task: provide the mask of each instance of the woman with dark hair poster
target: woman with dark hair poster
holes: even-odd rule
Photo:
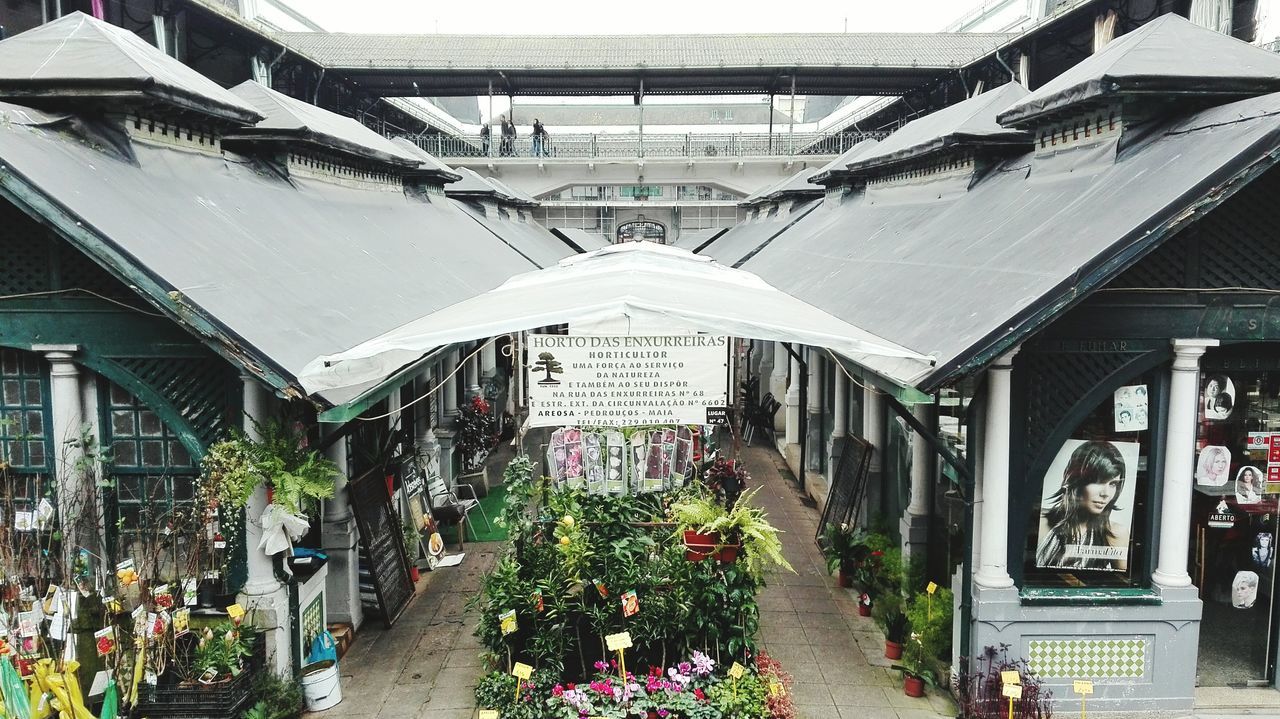
[[[1085,569],[1120,571],[1127,570],[1135,471],[1139,444],[1104,441],[1067,440],[1050,467],[1044,479],[1036,563],[1041,568]]]
[[[1246,466],[1241,468],[1237,474],[1235,486],[1235,497],[1237,504],[1246,505],[1259,503],[1262,499],[1265,488],[1262,471],[1254,466]]]
[[[1225,420],[1231,415],[1234,406],[1235,392],[1234,384],[1230,378],[1223,375],[1214,374],[1206,378],[1203,394],[1204,417],[1208,420]]]

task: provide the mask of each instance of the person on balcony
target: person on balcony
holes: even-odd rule
[[[516,129],[514,124],[507,119],[505,115],[501,115],[501,133],[500,156],[510,156],[514,155],[514,143],[516,136]]]
[[[533,143],[533,156],[549,156],[549,138],[545,128],[538,118],[534,118],[532,135]]]
[[[487,156],[490,154],[490,141],[491,131],[489,123],[487,122],[481,126],[480,132],[480,136],[482,147],[482,155]]]

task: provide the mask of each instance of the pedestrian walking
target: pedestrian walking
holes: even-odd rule
[[[549,156],[548,136],[545,128],[538,118],[535,118],[533,124],[533,152],[534,156]]]

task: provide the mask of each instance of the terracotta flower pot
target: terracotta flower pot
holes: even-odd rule
[[[884,654],[887,659],[896,660],[901,658],[903,653],[903,645],[900,643],[892,641],[886,639]]]
[[[684,543],[686,547],[686,557],[687,561],[700,562],[716,553],[715,548],[722,542],[719,533],[704,534],[693,530],[685,530],[684,535]]]
[[[924,682],[922,678],[910,675],[904,676],[904,695],[912,697],[924,697]]]
[[[415,583],[419,581],[420,577],[420,571],[418,567],[414,565],[409,566],[409,573],[411,581]]]
[[[722,563],[731,563],[735,561],[739,553],[740,545],[736,544],[728,544],[719,550],[716,556],[717,560]]]
[[[858,615],[864,617],[870,617],[872,606],[870,602],[859,601],[857,604],[858,611]]]

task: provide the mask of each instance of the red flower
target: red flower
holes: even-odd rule
[[[114,649],[114,643],[112,639],[104,636],[98,639],[97,644],[97,652],[102,655],[110,654]]]
[[[173,605],[173,598],[171,594],[161,594],[154,597],[154,600],[157,607],[165,609],[171,608]]]
[[[706,698],[705,694],[701,688],[695,688],[694,693],[695,697],[700,701],[705,701]]]

